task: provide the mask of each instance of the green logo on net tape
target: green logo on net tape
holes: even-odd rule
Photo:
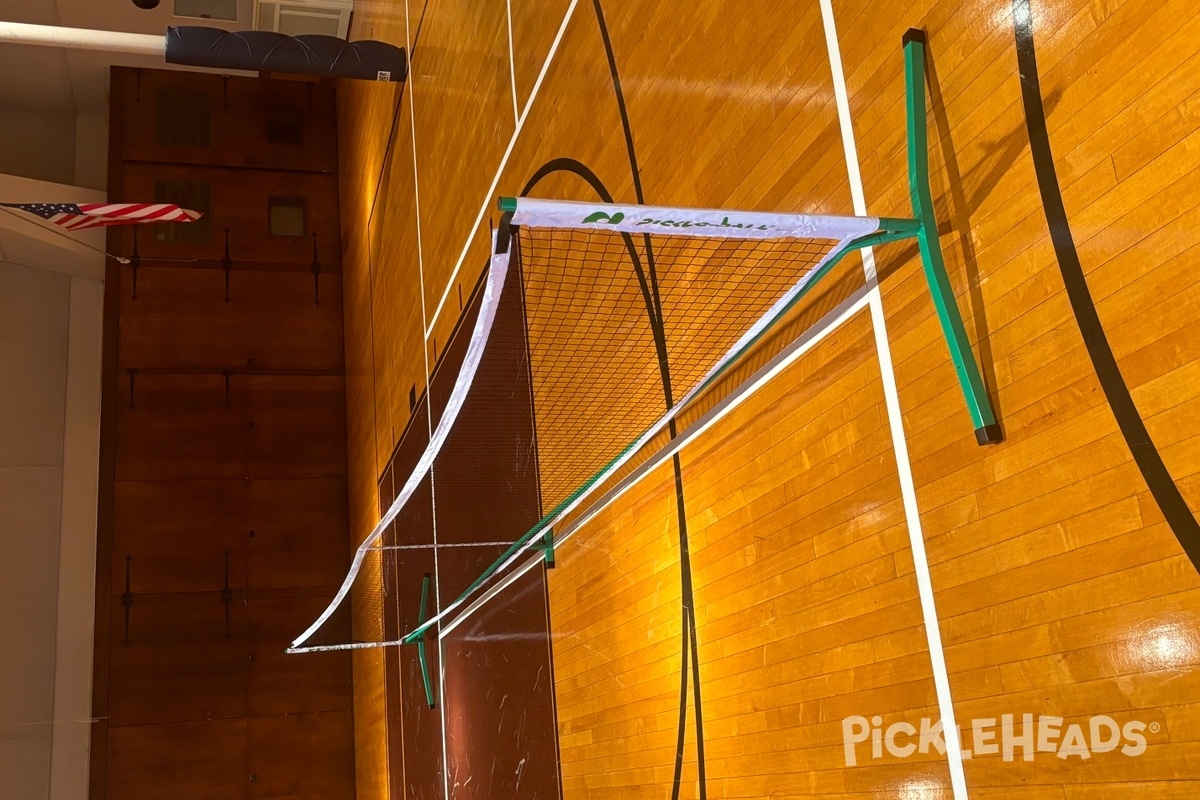
[[[647,217],[635,223],[639,226],[650,225],[663,227],[688,228],[720,227],[725,228],[748,229],[763,231],[769,230],[771,226],[731,222],[728,216],[724,216],[720,222],[712,221],[697,221],[661,219]],[[611,214],[600,210],[589,215],[582,220],[584,224],[598,223],[616,225],[625,220],[625,213],[617,211]]]
[[[625,215],[621,212],[617,212],[611,215],[605,212],[600,211],[589,215],[582,222],[587,223],[603,222],[611,224],[618,224],[625,219]]]

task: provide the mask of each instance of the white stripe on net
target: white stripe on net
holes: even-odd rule
[[[311,637],[331,616],[348,595],[366,554],[381,537],[389,525],[393,522],[431,468],[463,406],[484,352],[496,314],[509,266],[508,252],[492,256],[479,313],[463,363],[443,414],[416,466],[393,502],[371,533],[358,547],[347,576],[333,600],[317,620],[290,645],[289,650],[302,650],[304,641]],[[492,235],[492,249],[495,250],[495,234]]]
[[[518,198],[512,225],[542,228],[563,228],[716,238],[760,239],[787,238],[844,240],[857,238],[878,230],[879,220],[873,217],[752,212],[709,209],[671,208]]]

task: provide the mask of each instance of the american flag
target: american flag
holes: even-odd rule
[[[0,203],[4,207],[18,209],[38,216],[71,231],[114,225],[169,222],[193,222],[201,216],[200,212],[184,209],[172,204],[120,203],[89,203],[81,204],[59,203],[40,203],[22,204]]]

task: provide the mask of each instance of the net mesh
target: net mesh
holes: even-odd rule
[[[523,271],[543,498],[547,507],[554,507],[654,423],[681,394],[694,387],[749,327],[835,245],[827,240],[792,241],[707,239],[655,235],[641,236],[573,229],[522,229],[517,238],[517,256]]]
[[[649,470],[657,453],[864,284],[861,270],[837,269],[812,288],[804,281],[848,242],[832,238],[738,239],[590,229],[516,227],[502,279],[495,274],[501,259],[494,259],[489,279],[499,291],[492,301],[481,291],[466,313],[482,346],[475,375],[452,390],[433,381],[428,411],[437,426],[460,393],[461,404],[421,483],[387,527],[360,550],[349,589],[331,612],[294,644],[295,650],[391,643],[438,617],[447,624],[537,555],[524,553],[550,536],[572,531],[600,498],[639,471]],[[414,455],[430,441],[428,417],[410,423],[407,463],[392,462],[393,477],[381,484],[381,502],[386,508],[418,461]],[[472,358],[468,348],[450,346],[438,374],[457,375]],[[417,611],[421,580],[429,571],[435,575],[433,596],[423,618]],[[495,322],[488,326],[477,325],[489,302],[496,302]],[[801,300],[786,304],[802,285]]]

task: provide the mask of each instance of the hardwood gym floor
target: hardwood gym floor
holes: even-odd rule
[[[413,68],[407,85],[339,85],[339,110],[352,530],[360,540],[379,518],[377,484],[408,421],[410,386],[420,395],[484,266],[496,196],[517,194],[550,163],[533,196],[595,200],[579,169],[591,170],[617,201],[667,205],[908,216],[901,36],[911,26],[927,30],[931,169],[948,270],[1007,440],[996,447],[977,447],[914,249],[899,244],[875,250],[882,301],[863,310],[682,456],[691,568],[681,569],[672,470],[638,488],[570,543],[548,578],[562,794],[565,798],[953,797],[1075,800],[1200,797],[1200,435],[1200,47],[1200,8],[1179,0],[917,0],[908,4],[842,0],[654,2],[650,0],[395,0],[357,4],[352,38],[381,38],[410,48]],[[424,784],[395,779],[405,760],[390,754],[383,651],[359,651],[355,663],[358,797],[495,797],[464,784],[487,779],[486,768]],[[943,669],[966,756],[919,732],[943,715],[935,686]],[[681,658],[681,576],[688,576],[695,596],[697,670]],[[912,538],[924,541],[941,642],[924,624]],[[453,741],[431,756],[453,758]]]

